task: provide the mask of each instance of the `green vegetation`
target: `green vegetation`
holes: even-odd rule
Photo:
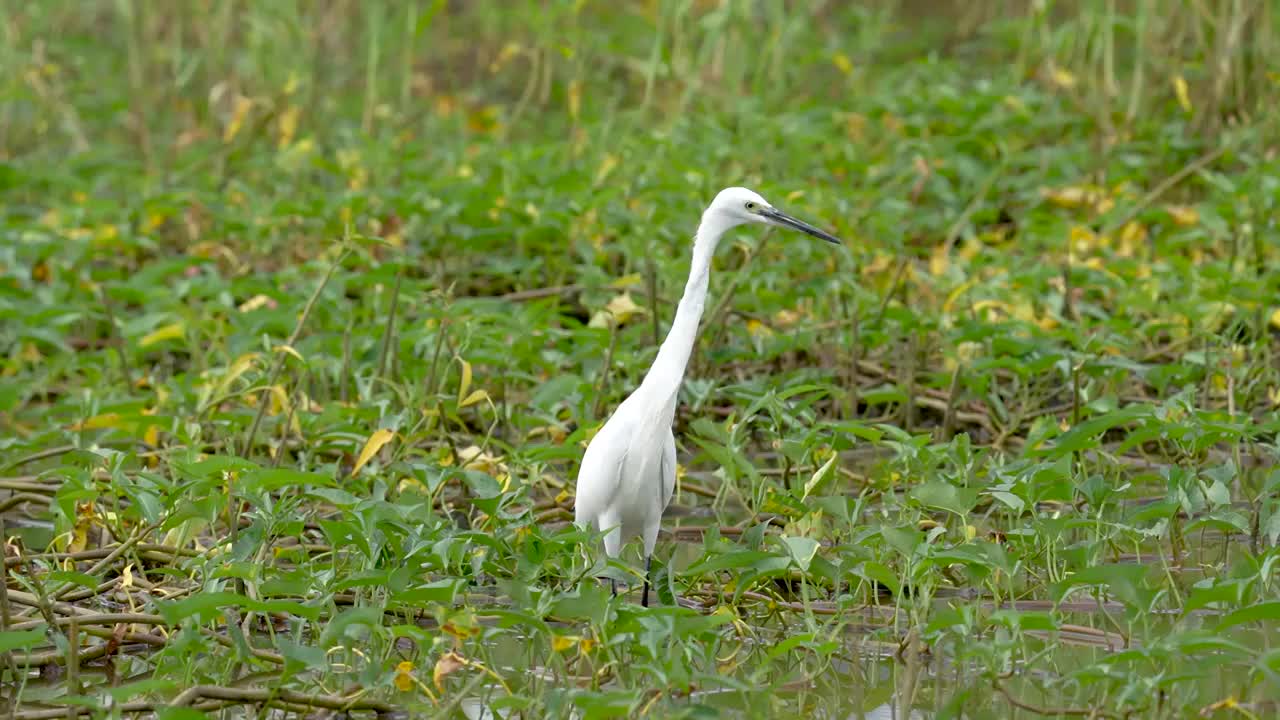
[[[504,2],[8,1],[0,8],[0,535],[4,536],[0,692],[12,717],[120,716],[161,707],[169,717],[347,709],[456,717],[849,717],[909,704],[928,717],[1274,717],[1280,697],[1280,280],[1278,132],[1280,5],[1273,0],[825,3],[679,0]],[[662,607],[644,609],[596,582],[607,567],[595,538],[570,526],[574,476],[585,441],[645,372],[682,288],[697,213],[723,185],[745,185],[846,239],[837,250],[788,234],[742,230],[721,244],[711,302],[675,423],[682,477],[655,561]]]

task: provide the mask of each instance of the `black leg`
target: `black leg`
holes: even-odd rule
[[[650,585],[651,571],[651,556],[646,557],[646,569],[642,597],[642,606],[647,608]]]

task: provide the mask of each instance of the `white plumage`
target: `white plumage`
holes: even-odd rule
[[[646,569],[642,604],[647,605],[650,580],[649,568],[662,517],[675,489],[676,453],[672,427],[680,387],[690,357],[707,296],[710,267],[719,239],[730,229],[748,223],[770,224],[795,229],[836,244],[839,239],[773,208],[759,194],[745,188],[731,187],[720,192],[703,214],[695,236],[690,274],[670,330],[641,385],[626,398],[589,443],[579,470],[575,500],[575,523],[607,533],[604,538],[606,554],[616,559],[624,543],[637,536],[642,537]]]

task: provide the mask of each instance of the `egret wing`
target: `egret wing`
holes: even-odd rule
[[[577,478],[574,503],[575,509],[575,523],[596,528],[596,520],[607,508],[612,498],[617,495],[621,481],[622,469],[628,450],[625,435],[617,432],[606,423],[589,444],[582,461]]]
[[[674,492],[677,467],[676,450],[673,432],[669,430],[664,445],[661,466],[661,511],[665,512],[665,510],[669,505]]]

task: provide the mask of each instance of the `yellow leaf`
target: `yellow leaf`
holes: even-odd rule
[[[1077,79],[1071,71],[1053,66],[1050,69],[1050,78],[1057,87],[1068,90],[1073,89],[1077,84]]]
[[[642,282],[642,276],[638,273],[631,273],[617,278],[609,283],[609,288],[621,290],[637,286]]]
[[[571,118],[576,121],[579,116],[581,104],[582,84],[580,80],[576,79],[569,83],[567,90],[567,97],[569,114]]]
[[[1178,205],[1169,205],[1165,207],[1174,223],[1183,227],[1188,227],[1196,225],[1199,219],[1197,210],[1193,207]]]
[[[108,429],[119,429],[125,425],[123,418],[117,413],[111,412],[93,416],[82,421],[71,425],[70,429],[75,430]]]
[[[395,432],[390,429],[384,428],[376,431],[369,437],[359,455],[351,471],[350,475],[355,476],[372,458],[376,453],[395,437]]]
[[[396,667],[394,682],[397,689],[402,692],[409,692],[414,686],[414,680],[412,674],[414,667],[413,663],[408,661],[402,661]]]
[[[223,396],[229,388],[231,384],[251,368],[254,362],[257,358],[257,353],[247,353],[237,358],[228,369],[227,373],[218,383],[214,396],[219,397]]]
[[[459,408],[464,408],[477,403],[489,400],[490,398],[486,391],[482,389],[478,389],[473,391],[464,399],[459,404]]]
[[[253,103],[249,98],[242,96],[237,96],[234,102],[231,116],[224,130],[223,139],[224,143],[230,143],[235,137],[241,129],[247,116],[249,111],[252,107]]]
[[[943,244],[935,247],[930,256],[929,265],[929,274],[934,277],[939,277],[945,274],[949,267],[949,256],[947,248]]]
[[[1095,249],[1100,244],[1100,237],[1090,229],[1086,227],[1078,225],[1073,225],[1070,229],[1069,233],[1070,237],[1070,247],[1074,252],[1081,253],[1088,253]]]
[[[461,371],[461,377],[458,394],[458,403],[461,405],[464,399],[468,396],[468,392],[472,381],[472,369],[470,363],[460,358]]]
[[[1192,105],[1189,96],[1189,91],[1187,81],[1180,75],[1176,75],[1173,79],[1173,83],[1178,102],[1184,112],[1188,113],[1192,112]]]
[[[789,327],[795,324],[801,317],[800,313],[789,309],[781,309],[774,314],[773,319],[774,325],[781,327]]]
[[[289,400],[288,393],[282,385],[276,384],[268,388],[270,399],[269,412],[273,417],[289,411],[291,404]]]
[[[749,334],[753,337],[766,337],[772,334],[772,330],[757,319],[752,318],[747,320],[746,327]]]
[[[433,672],[433,682],[439,690],[443,691],[442,682],[448,675],[466,666],[466,660],[454,652],[449,652],[442,656],[436,663]]]
[[[167,340],[184,338],[185,334],[185,324],[180,321],[159,328],[144,336],[139,342],[139,347],[147,347]]]
[[[1126,257],[1134,255],[1147,237],[1147,232],[1144,226],[1136,221],[1129,221],[1122,227],[1119,238],[1119,246],[1118,251],[1121,256]]]
[[[291,346],[286,344],[281,344],[274,348],[274,352],[282,352],[290,355],[299,361],[305,363],[305,360],[299,352]]]
[[[272,298],[264,294],[257,294],[239,305],[238,310],[242,313],[252,312],[253,311],[269,305],[274,307],[276,303]]]
[[[597,171],[594,181],[594,184],[598,186],[606,179],[619,164],[619,160],[617,156],[606,152]]]
[[[87,534],[89,526],[83,523],[77,523],[74,529],[74,534],[72,539],[66,548],[66,552],[76,553],[85,550],[87,546]]]
[[[623,292],[608,302],[604,311],[595,313],[589,322],[589,326],[598,328],[607,327],[610,320],[619,325],[623,324],[636,315],[645,313],[645,309],[635,303],[628,292]]]
[[[1272,326],[1278,330],[1280,330],[1280,307],[1278,307],[1270,313],[1269,321]]]
[[[1068,209],[1072,209],[1087,205],[1096,205],[1104,196],[1101,189],[1095,186],[1071,186],[1060,188],[1041,188],[1040,195],[1055,205]]]
[[[853,67],[851,61],[845,54],[837,52],[832,59],[833,64],[837,67],[842,74],[849,75],[852,71]]]
[[[133,587],[134,583],[134,579],[132,571],[132,563],[128,563],[124,568],[122,572],[122,577],[121,581],[122,587],[127,588]]]
[[[280,115],[278,121],[278,129],[279,133],[278,148],[283,149],[291,144],[296,133],[300,111],[300,107],[292,106],[285,109]]]
[[[482,471],[496,478],[508,470],[502,462],[502,458],[483,451],[476,444],[458,450],[458,462],[464,468]]]

